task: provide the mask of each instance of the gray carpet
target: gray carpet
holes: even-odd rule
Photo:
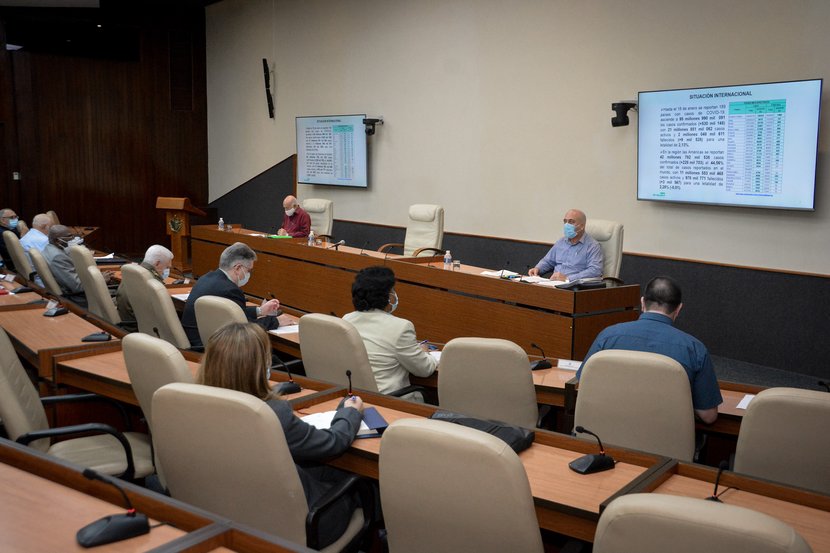
[[[830,384],[830,374],[825,378],[819,378],[790,371],[763,366],[737,360],[720,357],[712,356],[716,374],[719,380],[768,387],[791,387],[827,391],[824,387],[819,385],[817,381],[822,380]]]

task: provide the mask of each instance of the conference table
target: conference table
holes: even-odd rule
[[[598,333],[608,325],[637,319],[640,291],[638,284],[579,291],[567,290],[482,275],[483,268],[463,266],[459,270],[445,269],[439,258],[417,258],[392,255],[345,246],[335,249],[330,245],[308,246],[305,240],[268,238],[265,234],[237,227],[233,232],[221,231],[212,226],[192,226],[193,274],[199,276],[216,269],[221,252],[229,245],[238,242],[247,243],[257,254],[258,258],[245,292],[263,298],[275,296],[287,307],[300,312],[330,313],[341,316],[352,310],[351,287],[355,274],[366,266],[385,265],[394,271],[400,306],[395,314],[413,322],[419,335],[434,342],[444,343],[455,337],[470,336],[503,338],[515,342],[529,354],[538,354],[537,344],[549,357],[565,359],[582,359]]]
[[[0,550],[40,553],[87,551],[76,542],[76,533],[80,528],[103,517],[126,512],[121,494],[112,486],[103,482],[89,480],[82,476],[83,469],[0,437]],[[150,533],[119,542],[95,547],[95,551],[110,553],[203,551],[251,553],[264,551],[311,553],[309,549],[278,537],[247,528],[225,518],[126,482],[116,480],[138,512],[150,517]]]

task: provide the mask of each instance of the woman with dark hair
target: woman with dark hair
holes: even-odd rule
[[[398,297],[394,289],[395,279],[393,271],[386,267],[376,266],[361,270],[356,276],[352,286],[352,300],[356,311],[347,314],[342,318],[356,327],[365,344],[378,388],[381,393],[389,393],[410,385],[409,374],[424,377],[430,376],[435,370],[437,364],[434,358],[427,353],[427,347],[417,342],[414,326],[410,321],[392,315],[398,305]],[[403,397],[423,401],[420,392],[416,392]]]
[[[321,430],[304,422],[294,414],[291,404],[279,398],[279,394],[272,392],[268,375],[271,363],[271,345],[265,330],[255,323],[231,323],[217,330],[208,341],[204,357],[196,378],[197,383],[245,392],[264,400],[275,412],[283,429],[288,447],[295,463],[309,505],[313,504],[348,475],[344,472],[320,463],[324,460],[344,453],[354,440],[362,419],[363,403],[359,397],[353,396],[345,399],[332,421],[330,429]],[[319,546],[323,547],[332,543],[343,534],[357,505],[355,498],[345,496],[321,518],[319,528]]]

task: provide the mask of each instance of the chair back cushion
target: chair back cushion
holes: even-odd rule
[[[306,543],[305,522],[308,509],[303,489],[280,423],[274,411],[263,401],[249,394],[231,390],[194,384],[174,383],[161,387],[153,397],[154,440],[172,497],[186,502],[265,532],[275,534],[297,543]]]
[[[47,291],[57,297],[63,294],[62,290],[56,280],[47,262],[39,250],[32,248],[29,252],[32,262]]]
[[[474,551],[480,553],[515,551],[540,553],[543,549],[532,495],[524,467],[516,454],[505,442],[484,432],[446,422],[426,419],[398,419],[386,430],[380,445],[379,470],[380,489],[390,551],[397,553]]]
[[[33,271],[32,266],[17,236],[12,231],[3,231],[3,239],[7,249],[15,267],[15,272],[25,280],[28,280],[30,275]]]
[[[404,242],[404,255],[411,256],[418,248],[441,248],[443,240],[444,216],[444,210],[442,206],[429,204],[415,204],[409,207],[409,221]],[[424,251],[424,255],[433,255],[435,254]]]
[[[89,311],[104,320],[114,325],[118,325],[121,321],[114,302],[100,269],[96,266],[91,266],[86,268],[88,276],[85,286],[85,292],[88,302]]]
[[[317,236],[322,235],[332,235],[333,219],[333,202],[327,199],[311,198],[302,201],[302,208],[309,214],[311,221],[311,229]]]
[[[750,403],[741,423],[734,463],[734,471],[753,476],[809,489],[830,495],[830,440],[826,439],[827,427],[830,417],[830,393],[817,391],[791,388],[770,388],[759,393]]]
[[[697,553],[701,552],[718,553],[746,552],[759,553],[808,553],[812,550],[794,529],[780,521],[762,513],[741,507],[694,498],[650,493],[624,495],[612,501],[602,514],[597,527],[593,549],[593,553]]]
[[[207,344],[209,338],[220,328],[228,324],[236,322],[241,323],[248,323],[246,314],[238,304],[227,298],[216,296],[202,296],[197,299],[194,304],[197,326],[202,344]]]
[[[0,415],[10,440],[16,440],[19,436],[35,430],[42,430],[48,428],[48,422],[37,391],[26,373],[8,336],[4,329],[0,328]],[[42,439],[30,443],[30,446],[45,452],[49,449],[50,439]]]
[[[46,212],[46,215],[49,216],[52,221],[53,226],[54,225],[59,225],[60,221],[55,211],[54,210],[50,210]]]
[[[619,278],[623,249],[623,238],[624,230],[623,225],[619,222],[595,219],[588,219],[586,226],[586,232],[600,244],[604,256],[603,267],[603,276]]]
[[[579,384],[574,425],[580,425],[599,435],[603,442],[663,455],[692,462],[695,444],[695,427],[690,385],[687,373],[678,362],[666,356],[654,353],[619,350],[604,350],[591,356],[583,368]],[[579,437],[595,439],[583,434]]]
[[[155,311],[153,307],[153,298],[148,287],[144,286],[144,281],[153,279],[152,273],[138,264],[132,263],[123,265],[121,269],[122,277],[122,290],[129,300],[130,304],[133,309],[139,332],[150,335],[155,336],[153,328],[157,327]]]
[[[299,336],[303,363],[307,376],[343,386],[348,384],[346,371],[351,370],[352,387],[370,391],[377,392],[378,390],[363,340],[357,330],[352,324],[337,317],[321,314],[306,314],[299,319]]]
[[[447,343],[442,353],[438,375],[438,387],[439,403],[442,408],[480,418],[496,420],[534,429],[538,416],[535,390],[527,355],[518,345],[507,340],[488,338],[456,338]]]
[[[157,327],[160,338],[169,342],[180,349],[190,349],[190,342],[184,330],[177,312],[174,305],[173,300],[165,286],[154,278],[142,282],[144,286],[149,288],[149,296],[153,298],[152,306],[156,314]]]

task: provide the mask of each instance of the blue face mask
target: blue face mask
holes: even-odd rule
[[[577,236],[576,226],[570,223],[564,223],[564,235],[568,240],[572,239]]]
[[[19,218],[14,218],[9,220],[9,227],[12,229],[16,229],[18,226],[19,222]]]
[[[397,309],[399,302],[397,294],[394,291],[390,294],[394,297],[394,301],[393,302],[390,298],[389,304],[391,305],[391,309],[389,312],[390,314],[394,312]]]
[[[167,279],[169,276],[170,272],[170,268],[169,267],[165,269],[164,269],[161,275],[163,280]]]

